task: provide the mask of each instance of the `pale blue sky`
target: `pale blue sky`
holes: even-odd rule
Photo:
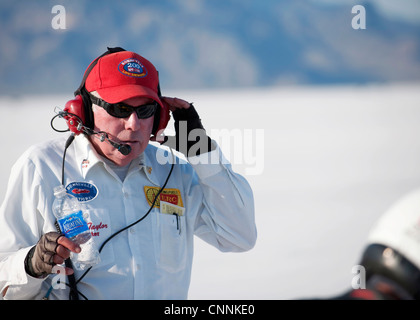
[[[339,0],[341,1],[333,0],[311,0],[312,2],[317,3],[327,3],[333,5],[341,5],[345,4],[352,5],[362,5],[366,3],[372,3],[383,13],[388,17],[398,20],[403,20],[420,25],[420,0],[368,0],[370,1],[362,0]]]

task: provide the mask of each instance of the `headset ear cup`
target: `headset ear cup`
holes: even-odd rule
[[[80,93],[83,101],[83,105],[84,117],[85,121],[84,122],[85,126],[91,129],[95,128],[94,127],[94,119],[92,107],[92,103],[90,99],[89,95],[86,90],[86,89],[83,88]]]
[[[73,99],[68,101],[65,105],[64,111],[68,113],[68,115],[64,116],[64,117],[71,132],[75,133],[77,135],[83,132],[79,127],[79,124],[83,125],[85,123],[84,106],[83,100],[81,96],[82,95],[78,95]]]
[[[159,107],[156,111],[154,116],[154,120],[152,132],[153,135],[157,135],[156,134],[158,130],[160,119],[161,108]]]
[[[160,86],[160,82],[158,82],[157,91],[158,96],[161,102],[159,103],[160,107],[155,114],[154,124],[152,132],[152,134],[156,137],[162,136],[163,134],[164,129],[166,128],[168,123],[170,119],[170,113],[169,109],[162,101],[162,95]],[[159,73],[158,71],[158,75],[159,77]]]
[[[152,134],[157,137],[162,135],[164,130],[167,126],[168,123],[170,119],[170,114],[169,109],[165,106],[160,105],[160,107],[157,111],[155,115],[154,124]]]

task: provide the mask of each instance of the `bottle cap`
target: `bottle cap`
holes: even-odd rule
[[[60,185],[55,187],[54,188],[54,195],[57,195],[61,193],[66,192],[66,190],[64,186],[65,185]]]

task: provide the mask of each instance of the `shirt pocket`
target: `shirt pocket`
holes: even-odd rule
[[[108,210],[103,208],[90,208],[85,210],[88,215],[86,219],[90,231],[95,244],[98,250],[99,250],[104,242],[112,235],[112,231],[110,217]],[[103,247],[100,253],[100,261],[99,265],[103,266],[114,262],[115,259],[112,241],[110,241]]]
[[[185,222],[185,217],[172,214],[163,214],[159,212],[153,212],[153,228],[154,246],[156,261],[157,265],[164,270],[171,273],[175,273],[181,271],[186,267],[187,257],[186,229]]]

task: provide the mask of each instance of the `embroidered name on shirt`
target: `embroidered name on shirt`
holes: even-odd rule
[[[88,225],[90,231],[92,236],[100,236],[100,229],[106,229],[108,228],[107,224],[103,224],[101,221],[99,224],[95,225],[91,222],[89,222]]]
[[[184,206],[183,203],[180,190],[175,188],[167,188],[169,189],[164,189],[159,196],[155,203],[155,207],[160,208],[160,201],[166,202],[177,206],[182,207]],[[159,187],[145,186],[144,187],[144,191],[148,204],[151,205],[160,189]]]

